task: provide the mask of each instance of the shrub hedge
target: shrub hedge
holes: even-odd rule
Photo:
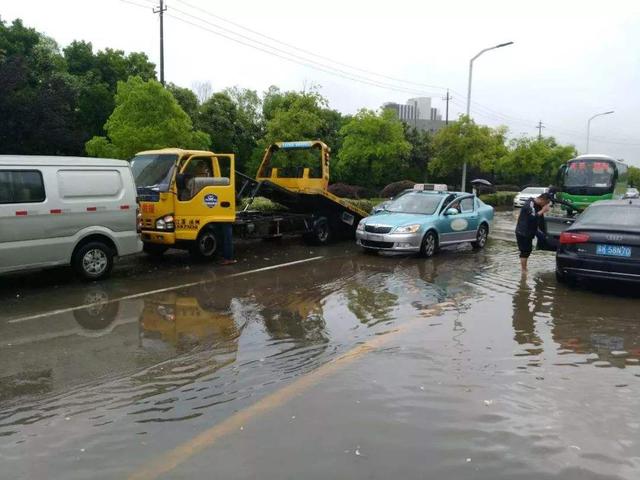
[[[514,198],[517,192],[498,192],[493,194],[480,195],[480,199],[485,203],[494,207],[505,206],[512,206]]]

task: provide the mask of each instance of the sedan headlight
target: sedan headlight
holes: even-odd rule
[[[412,225],[402,226],[395,229],[393,233],[400,233],[404,234],[409,233],[415,233],[420,230],[421,225],[419,224],[414,224]]]
[[[357,226],[357,231],[363,231],[365,226],[365,222],[364,221],[360,221]]]

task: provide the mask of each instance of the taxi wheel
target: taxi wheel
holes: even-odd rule
[[[472,242],[472,248],[478,250],[483,248],[486,244],[487,239],[488,235],[488,229],[486,225],[482,224],[478,229],[476,239],[476,241]]]
[[[216,233],[213,228],[204,228],[199,234],[196,240],[192,244],[189,250],[190,254],[195,260],[202,261],[209,261],[214,259],[218,252],[219,242]]]
[[[425,235],[423,239],[421,248],[420,253],[422,257],[428,258],[432,257],[436,253],[437,247],[437,237],[433,231],[428,231]]]

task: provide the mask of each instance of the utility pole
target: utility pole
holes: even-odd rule
[[[445,121],[445,125],[448,125],[449,123],[449,102],[452,98],[449,93],[449,89],[447,89],[447,94],[445,98],[442,99],[446,101],[446,108]]]
[[[160,81],[163,86],[165,85],[164,72],[164,46],[163,23],[163,13],[168,9],[164,4],[164,0],[159,0],[159,7],[153,9],[153,14],[159,14],[160,22]]]
[[[546,128],[543,124],[541,119],[536,127],[538,130],[538,141],[541,141],[542,139],[542,129],[545,128]]]

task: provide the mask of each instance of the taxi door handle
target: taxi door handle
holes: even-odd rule
[[[224,201],[219,205],[223,208],[227,208],[231,206],[230,202]]]

